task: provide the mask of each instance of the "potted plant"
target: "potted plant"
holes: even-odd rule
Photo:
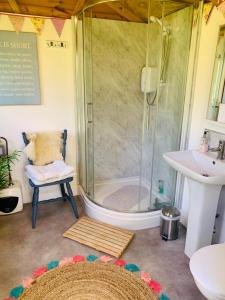
[[[8,187],[12,184],[11,173],[11,168],[12,164],[14,164],[16,160],[18,160],[20,153],[19,151],[15,150],[12,154],[8,154],[0,156],[0,190],[4,189]]]
[[[0,140],[3,140],[5,143],[5,147],[6,153],[2,155],[0,155],[0,190],[2,190],[8,187],[13,184],[11,176],[11,166],[18,158],[20,154],[20,151],[16,150],[11,154],[8,153],[8,142],[6,138],[2,137],[0,137]]]

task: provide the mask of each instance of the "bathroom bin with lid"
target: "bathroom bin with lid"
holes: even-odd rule
[[[173,206],[165,206],[162,210],[161,215],[160,234],[163,240],[175,240],[178,238],[179,230],[180,211],[175,207]]]

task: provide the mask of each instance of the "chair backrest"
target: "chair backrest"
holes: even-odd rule
[[[66,149],[67,135],[67,131],[68,130],[64,129],[61,136],[62,140],[62,147],[61,151],[64,162],[65,161],[66,153]],[[24,132],[22,132],[22,135],[24,143],[27,146],[28,145],[30,141],[29,140],[27,137],[27,134]],[[33,161],[29,159],[28,159],[30,164],[33,164]]]

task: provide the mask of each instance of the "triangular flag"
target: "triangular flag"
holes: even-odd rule
[[[215,0],[217,1],[212,1],[213,5],[217,7],[221,5],[219,4],[221,4],[225,1],[223,0]]]
[[[53,26],[54,26],[56,31],[57,31],[59,38],[61,35],[62,31],[64,27],[65,21],[66,21],[65,19],[55,18],[50,19],[52,20]]]
[[[208,3],[205,3],[204,6],[204,15],[205,23],[207,24],[212,13],[214,6],[212,2]]]
[[[35,29],[38,34],[42,34],[41,33],[43,29],[45,20],[42,18],[36,17],[32,17],[30,18],[33,25]]]
[[[221,2],[217,8],[223,15],[225,18],[225,1]]]
[[[193,16],[193,26],[194,28],[197,24],[198,18],[198,9],[194,9]]]
[[[16,32],[19,33],[22,29],[24,22],[24,17],[10,15],[8,16]]]

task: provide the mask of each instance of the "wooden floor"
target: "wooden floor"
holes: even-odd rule
[[[93,248],[97,250],[108,254],[117,258],[119,258],[123,253],[132,239],[135,234],[130,231],[112,226],[86,217],[83,217],[78,221],[63,234],[63,236],[71,239],[75,241]]]

